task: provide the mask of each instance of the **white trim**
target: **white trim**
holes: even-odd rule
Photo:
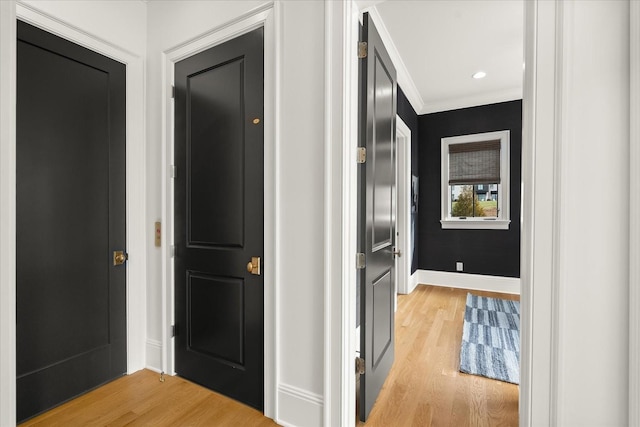
[[[281,383],[278,388],[278,397],[283,403],[281,412],[287,412],[280,415],[277,421],[279,425],[292,427],[301,426],[318,427],[322,426],[323,412],[323,398],[322,396],[288,384]]]
[[[550,371],[551,383],[549,396],[550,400],[550,419],[554,425],[563,425],[564,406],[561,401],[563,395],[562,386],[565,381],[565,370],[562,365],[564,361],[563,352],[564,344],[562,336],[565,310],[563,304],[566,300],[562,283],[567,283],[566,270],[563,266],[562,260],[566,258],[569,247],[563,225],[569,223],[572,219],[562,207],[564,201],[571,191],[568,187],[568,176],[572,147],[575,151],[579,146],[570,146],[573,141],[571,137],[572,128],[577,125],[572,120],[570,100],[574,91],[572,79],[567,77],[574,74],[570,55],[564,55],[565,52],[570,52],[574,46],[569,45],[570,41],[564,36],[573,34],[574,2],[558,2],[555,9],[556,49],[554,101],[555,119],[554,125],[553,170],[552,174],[554,183],[551,195],[553,214],[551,232],[552,244],[551,279],[550,283],[551,299],[550,311],[551,315],[551,367]]]
[[[392,38],[383,21],[375,5],[363,11],[369,12],[371,18],[372,18],[377,30],[393,64],[396,69],[398,84],[416,112],[420,112],[423,110],[425,103],[419,91],[394,43]]]
[[[162,250],[162,368],[166,373],[175,374],[174,341],[170,332],[174,319],[174,286],[173,261],[170,255],[170,246],[174,244],[174,226],[173,183],[168,172],[173,163],[174,141],[174,110],[170,90],[174,80],[174,66],[176,62],[260,27],[264,27],[264,75],[265,81],[264,104],[264,258],[275,267],[264,270],[264,413],[267,417],[277,419],[277,336],[277,277],[279,266],[277,247],[278,225],[278,179],[277,157],[280,121],[278,93],[280,85],[280,55],[282,31],[281,5],[277,2],[268,2],[228,22],[163,52],[163,65],[162,86],[165,90],[162,102],[163,120],[161,140],[163,176],[162,183],[162,220],[167,231]]]
[[[510,154],[510,130],[488,132],[441,138],[441,229],[508,229],[510,222],[510,181],[511,177]],[[498,186],[498,204],[500,208],[497,218],[458,218],[450,216],[451,208],[451,203],[449,191],[449,146],[456,144],[490,141],[500,139],[500,182]]]
[[[630,238],[629,263],[630,267],[629,296],[630,301],[629,312],[630,317],[629,322],[630,335],[629,340],[629,426],[640,426],[640,362],[640,219],[637,214],[640,209],[640,2],[630,1],[630,8],[630,148]]]
[[[520,295],[520,279],[508,277],[483,275],[464,273],[447,272],[418,269],[415,274],[417,283],[437,286],[476,290],[486,291]]]
[[[397,178],[397,210],[396,225],[397,235],[396,246],[401,252],[401,256],[396,258],[397,278],[397,289],[398,293],[405,294],[409,293],[409,279],[411,268],[411,258],[412,254],[411,249],[411,182],[412,178],[411,169],[411,130],[399,116],[396,116],[396,128]]]
[[[145,202],[146,174],[145,105],[145,97],[144,58],[43,12],[30,5],[19,3],[16,8],[17,18],[125,64],[126,70],[126,204],[127,250],[130,256],[127,267],[127,372],[132,373],[143,368],[145,363],[146,313],[146,247],[145,218],[146,206]]]
[[[352,0],[341,2],[325,2],[325,135],[324,200],[325,204],[324,261],[325,285],[324,300],[324,403],[323,426],[353,426],[355,410],[355,381],[353,373],[353,359],[355,352],[355,271],[353,261],[356,250],[356,237],[348,230],[355,230],[356,200],[352,195],[356,194],[356,166],[355,157],[357,142],[357,58],[352,49],[358,38],[358,10]],[[308,418],[299,425],[308,423]]]
[[[419,280],[420,275],[419,271],[421,270],[416,270],[415,272],[411,274],[408,285],[407,294],[409,294],[413,292],[418,284],[420,283]]]
[[[161,369],[162,363],[162,342],[157,340],[149,339],[149,337],[146,341],[146,364],[145,368],[159,373],[164,371]]]
[[[0,344],[0,406],[0,425],[11,426],[16,424],[16,274],[15,268],[16,256],[16,83],[16,6],[14,1],[0,1]]]
[[[550,408],[555,390],[551,375],[557,360],[552,348],[555,325],[549,315],[549,308],[555,305],[555,296],[552,290],[555,242],[554,231],[556,209],[554,205],[555,176],[548,171],[549,165],[555,165],[555,158],[557,103],[556,88],[559,58],[557,58],[557,31],[561,31],[556,8],[559,2],[535,0],[525,3],[525,69],[523,107],[521,262],[521,380],[519,404],[520,412],[519,424],[523,427],[542,425],[555,425]]]
[[[508,230],[511,222],[510,220],[488,219],[490,218],[480,219],[470,219],[451,218],[444,220],[440,220],[442,230],[443,229],[485,229]]]

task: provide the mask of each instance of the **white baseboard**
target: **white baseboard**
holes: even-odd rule
[[[285,427],[321,427],[323,416],[323,396],[286,384],[281,383],[278,387],[278,414],[276,422]]]
[[[419,271],[421,270],[417,270],[409,277],[408,284],[408,294],[410,294],[416,287],[420,282],[419,281]]]
[[[466,289],[487,291],[520,295],[520,278],[480,275],[474,274],[446,272],[427,270],[417,270],[412,276],[410,284],[416,283],[459,288]]]
[[[160,373],[162,370],[162,345],[161,341],[151,339],[147,339],[146,344],[146,369],[148,369]]]

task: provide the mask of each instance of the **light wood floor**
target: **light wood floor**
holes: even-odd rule
[[[66,427],[85,426],[217,426],[277,426],[274,422],[256,410],[178,377],[165,376],[165,382],[159,382],[159,374],[148,370],[144,370],[121,378],[28,421],[20,426],[62,426]]]
[[[358,423],[358,427],[453,426],[482,426],[493,427],[518,425],[518,386],[458,372],[460,343],[467,290],[419,285],[411,295],[399,295],[396,319],[396,348],[395,363],[366,424]],[[260,412],[180,378],[167,376],[164,383],[159,382],[159,374],[145,370],[117,380],[28,421],[21,426],[237,426],[249,427],[276,426],[273,421],[264,417]],[[519,299],[511,295],[476,292],[480,294],[511,299]]]
[[[458,372],[460,345],[467,290],[419,285],[411,295],[399,295],[396,317],[396,351],[394,364],[366,424],[358,422],[358,426],[374,427],[407,426],[450,426],[454,427],[473,426],[497,427],[518,425],[518,386],[503,382]],[[473,294],[518,300],[514,295],[472,291]]]

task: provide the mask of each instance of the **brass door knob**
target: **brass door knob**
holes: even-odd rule
[[[251,273],[253,269],[253,265],[252,262],[249,262],[247,265],[247,270],[250,274]]]
[[[113,265],[115,266],[124,264],[124,262],[128,259],[128,255],[123,251],[114,251],[113,254]]]

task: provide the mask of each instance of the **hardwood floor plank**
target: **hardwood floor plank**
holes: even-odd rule
[[[264,427],[278,425],[258,411],[179,377],[165,376],[165,382],[159,382],[159,375],[147,369],[118,379],[49,411],[22,424],[21,427],[42,426],[62,426],[66,427],[85,426],[109,426],[113,427],[136,426],[235,426],[241,425]]]
[[[459,355],[467,290],[423,285],[419,285],[411,295],[399,295],[396,316],[396,356],[394,364],[366,424],[358,421],[358,427],[427,426],[449,426],[453,427],[470,426],[518,426],[518,386],[503,382],[459,372]],[[515,295],[470,291],[478,295],[517,300],[519,296]]]

